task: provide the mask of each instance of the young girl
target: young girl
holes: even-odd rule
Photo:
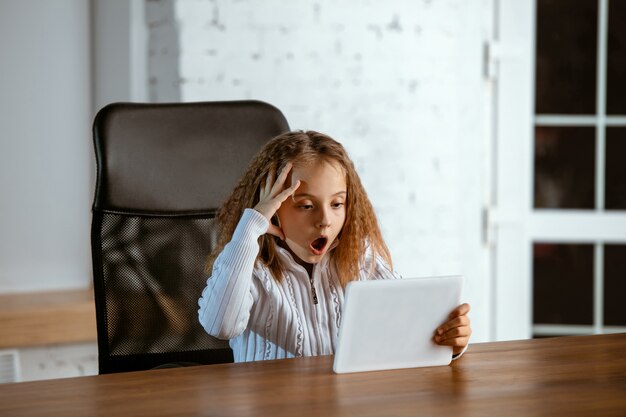
[[[216,220],[220,233],[216,247],[207,262],[207,272],[211,275],[199,301],[199,320],[208,333],[220,339],[229,339],[236,362],[333,354],[336,346],[346,283],[353,280],[400,278],[392,269],[391,257],[382,237],[373,209],[351,161],[342,145],[320,132],[288,132],[271,140],[254,159],[238,185],[219,210]],[[468,317],[469,305],[463,304],[451,312],[449,320],[433,331],[435,343],[452,346],[455,359],[466,349],[471,331]]]

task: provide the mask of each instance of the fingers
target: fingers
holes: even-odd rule
[[[449,318],[452,318],[465,315],[469,313],[470,309],[471,309],[469,304],[465,303],[456,308],[450,313]]]
[[[469,343],[469,337],[460,337],[458,338],[448,339],[440,341],[437,342],[438,345],[446,346],[459,347],[463,348],[464,347]]]
[[[469,337],[471,334],[471,328],[468,326],[459,326],[461,327],[456,327],[449,330],[441,334],[437,334],[435,337],[435,340],[443,341],[448,339],[462,337]]]
[[[292,167],[292,163],[290,162],[285,165],[276,179],[271,188],[271,192],[270,196],[273,197],[282,192],[286,179]],[[271,177],[268,175],[268,179]]]
[[[288,163],[283,168],[276,179],[276,167],[272,165],[269,169],[264,185],[260,185],[259,196],[259,200],[263,201],[264,200],[273,198],[282,188],[287,175],[292,168],[292,164]]]
[[[450,320],[437,328],[436,333],[440,335],[444,334],[451,329],[459,327],[470,327],[471,322],[468,316],[460,316]]]
[[[299,179],[295,184],[279,193],[275,198],[277,200],[281,203],[283,202],[297,190],[301,183]]]
[[[467,326],[469,329],[470,325],[470,320],[467,314],[470,310],[470,305],[466,303],[461,305],[452,311],[449,316],[449,320],[440,326],[436,329],[436,333],[439,335],[443,334],[454,328]]]
[[[291,195],[295,192],[295,191],[300,185],[299,179],[295,184],[288,188],[283,191],[273,198],[273,202],[274,201],[278,202],[278,207]],[[270,222],[270,224],[266,233],[279,237],[281,240],[285,240],[285,236],[284,233],[280,227],[275,225]],[[277,208],[275,211],[279,210]]]
[[[449,316],[449,320],[437,328],[434,338],[434,340],[437,344],[456,347],[463,347],[467,345],[472,332],[469,318],[467,314],[470,310],[470,305],[466,303],[461,305],[452,311]]]
[[[270,223],[266,232],[283,240],[285,239],[284,233],[280,227],[271,223],[271,219],[278,210],[283,202],[300,186],[300,180],[296,181],[296,183],[285,189],[284,188],[287,177],[292,168],[293,163],[287,163],[275,179],[275,171],[274,167],[270,167],[268,174],[265,180],[265,184],[260,187],[259,192],[259,200],[254,208],[268,219]]]
[[[451,329],[444,333],[435,335],[434,340],[437,344],[441,345],[459,347],[463,347],[467,345],[469,341],[472,332],[470,326],[459,326]]]
[[[266,178],[265,185],[261,186],[259,198],[261,200],[265,199],[270,193],[271,190],[274,182],[274,169],[270,168],[269,172]]]

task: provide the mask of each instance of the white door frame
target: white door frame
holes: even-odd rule
[[[489,48],[496,65],[493,156],[491,207],[487,209],[485,222],[489,233],[492,253],[491,280],[493,286],[492,309],[492,340],[528,339],[532,332],[532,288],[530,279],[531,273],[531,247],[529,243],[527,226],[531,208],[532,184],[531,180],[534,97],[534,59],[535,1],[499,0],[495,6],[496,19],[493,45]]]

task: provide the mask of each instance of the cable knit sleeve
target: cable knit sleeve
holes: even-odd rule
[[[258,238],[268,230],[269,222],[265,217],[253,209],[246,209],[243,214],[236,228],[231,240],[216,259],[213,266],[212,275],[208,278],[206,286],[199,301],[199,320],[204,329],[211,335],[220,339],[231,339],[242,333],[246,328],[253,303],[252,288],[252,277],[257,256],[259,251]]]

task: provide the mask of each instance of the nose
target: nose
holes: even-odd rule
[[[331,223],[330,212],[330,208],[322,208],[320,212],[320,217],[318,218],[317,225],[318,228],[323,229],[330,227]]]

